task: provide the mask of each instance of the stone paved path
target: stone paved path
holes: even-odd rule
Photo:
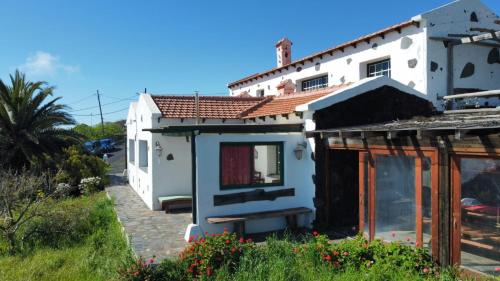
[[[129,185],[117,184],[106,188],[107,193],[115,200],[115,208],[119,218],[130,240],[131,245],[137,255],[148,259],[154,255],[160,260],[166,258],[173,258],[177,256],[187,244],[183,238],[186,228],[191,221],[191,213],[182,213],[166,214],[162,211],[150,211],[140,198]],[[117,182],[115,177],[114,182]]]

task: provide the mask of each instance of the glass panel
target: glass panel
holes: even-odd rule
[[[375,189],[375,233],[376,237],[388,241],[401,241],[408,244],[414,245],[416,240],[416,213],[415,190],[415,158],[403,156],[377,156],[375,168],[376,170]]]
[[[495,270],[500,264],[500,160],[486,159],[470,159],[464,158],[460,160],[461,170],[461,261],[462,265],[483,272],[493,275],[499,276],[500,272]]]
[[[257,184],[262,183],[266,184],[271,183],[277,183],[281,182],[281,178],[279,164],[279,151],[280,145],[255,145],[254,150],[254,170],[252,178],[252,182]]]
[[[427,157],[422,159],[422,216],[423,222],[422,221],[423,240],[423,246],[431,250],[432,224],[432,188],[431,159]]]

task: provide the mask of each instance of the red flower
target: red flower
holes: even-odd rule
[[[234,254],[237,250],[235,247],[232,247],[231,252],[232,253]]]
[[[232,242],[230,240],[226,240],[225,243],[227,245],[228,245]]]
[[[498,272],[500,271],[500,267],[495,267],[495,271]]]
[[[207,267],[206,272],[206,274],[207,276],[211,276],[213,272],[212,268],[211,267]]]
[[[319,235],[317,231],[313,231],[312,233],[314,237],[315,235],[315,237]]]
[[[325,257],[324,255],[324,260],[328,262],[331,262],[332,259],[330,255],[326,255]]]
[[[339,252],[338,251],[334,251],[333,254],[334,256],[338,256],[339,254]]]
[[[429,274],[429,267],[428,269],[427,267],[423,269],[423,273],[427,274],[428,272]]]
[[[240,243],[244,243],[245,241],[246,240],[242,237],[240,237],[239,241]]]
[[[250,238],[249,238],[245,241],[248,243],[252,243],[254,241]]]
[[[345,256],[349,256],[349,252],[344,252],[343,255]]]
[[[190,236],[188,241],[189,243],[193,242],[194,238],[193,236]]]

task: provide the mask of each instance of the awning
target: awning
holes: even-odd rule
[[[389,139],[393,139],[399,136],[404,136],[415,135],[421,138],[423,134],[432,136],[433,135],[437,136],[452,135],[459,139],[466,134],[473,135],[486,135],[500,133],[500,110],[496,109],[485,109],[471,112],[453,112],[445,113],[429,117],[418,117],[407,120],[399,120],[391,122],[339,128],[323,129],[306,132],[308,138],[319,134],[323,137],[354,138],[360,138],[364,139],[372,137],[383,136]]]
[[[174,134],[178,134],[193,133],[200,134],[204,133],[229,134],[239,133],[243,134],[260,133],[278,133],[299,132],[303,132],[304,124],[269,124],[265,125],[257,124],[232,124],[228,125],[212,124],[202,124],[200,125],[180,125],[168,126],[155,129],[143,129],[143,131],[148,131],[153,133]]]

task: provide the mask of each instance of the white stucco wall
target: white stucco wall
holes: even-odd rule
[[[135,144],[135,149],[133,149],[135,153],[135,160],[133,163],[128,160],[127,167],[127,171],[129,183],[135,191],[138,194],[148,207],[152,209],[154,205],[153,194],[153,177],[151,176],[153,167],[153,160],[154,160],[152,148],[153,135],[149,132],[142,131],[143,129],[150,128],[154,126],[153,120],[162,115],[152,101],[150,96],[146,94],[141,94],[137,103],[131,105],[127,119],[127,140],[133,140]],[[147,167],[140,167],[139,163],[140,157],[139,141],[143,141],[147,142],[148,163]],[[127,156],[130,152],[130,145],[127,148]]]
[[[261,134],[241,135],[225,134],[221,135],[209,134],[203,134],[196,137],[197,163],[197,210],[198,224],[202,232],[221,233],[226,226],[229,230],[233,228],[232,224],[222,225],[214,225],[206,223],[206,218],[211,216],[224,215],[299,207],[307,207],[314,210],[313,199],[315,190],[312,178],[314,171],[314,163],[310,157],[311,149],[309,145],[303,159],[297,160],[293,151],[298,144],[305,141],[304,135],[300,133],[290,133],[288,134]],[[295,197],[280,197],[273,201],[256,201],[220,206],[214,206],[213,196],[218,195],[252,191],[257,188],[243,188],[228,190],[220,190],[220,177],[219,156],[221,142],[284,142],[284,186],[264,187],[266,191],[278,190],[285,188],[295,188]],[[285,228],[285,218],[280,218],[250,221],[246,225],[246,231],[250,233],[261,232]],[[313,219],[313,214],[299,217],[299,225],[309,226]]]
[[[476,27],[489,28],[498,30],[500,25],[494,23],[498,16],[478,0],[464,0],[438,8],[422,15],[423,24],[426,26],[425,30],[427,38],[438,37],[448,37],[449,34],[479,34],[469,29]],[[469,44],[465,44],[454,47],[454,55],[453,72],[454,88],[471,88],[487,90],[500,88],[500,69],[498,63],[492,64],[488,64],[487,59],[492,47],[487,47]],[[426,66],[428,73],[427,79],[428,81],[427,91],[429,95],[438,97],[437,106],[442,104],[440,97],[446,95],[447,87],[446,83],[447,77],[447,50],[442,42],[429,39],[428,42],[427,62]],[[469,77],[461,78],[462,71],[467,63],[472,63],[475,67],[474,74]],[[477,14],[478,22],[471,21],[471,13]],[[432,70],[431,67],[432,62],[437,69]]]
[[[357,48],[351,47],[345,48],[344,52],[336,51],[333,55],[325,54],[322,59],[316,57],[313,62],[307,61],[302,65],[298,65],[274,74],[241,85],[233,86],[230,90],[230,95],[237,95],[244,91],[254,96],[258,90],[264,89],[266,95],[274,95],[278,93],[276,87],[282,80],[291,79],[296,85],[298,91],[302,80],[328,74],[329,86],[337,85],[349,82],[355,82],[366,77],[366,64],[386,58],[391,58],[391,78],[401,83],[409,86],[422,93],[438,107],[443,103],[439,98],[446,94],[446,80],[447,72],[446,49],[442,42],[428,39],[435,36],[446,37],[450,34],[476,34],[480,33],[470,31],[470,27],[480,27],[498,30],[500,26],[493,21],[499,18],[496,14],[478,0],[459,0],[413,18],[420,21],[420,27],[412,26],[403,29],[401,35],[396,31],[387,34],[384,39],[380,37],[372,39],[369,44],[364,42],[358,43]],[[500,71],[497,64],[488,64],[486,60],[491,47],[472,45],[464,45],[455,48],[454,75],[454,88],[500,89]],[[466,78],[460,78],[463,68],[468,62],[475,65],[475,74]],[[476,13],[479,22],[471,22],[470,17],[472,12]],[[439,65],[436,70],[431,71],[431,61]],[[416,66],[410,68],[410,61],[416,62]],[[297,71],[298,66],[302,68],[301,72]],[[379,45],[373,49],[373,44]]]
[[[316,57],[313,62],[308,60],[302,65],[297,65],[297,67],[291,67],[287,70],[241,85],[236,86],[230,90],[231,95],[237,95],[246,90],[251,95],[255,96],[258,89],[265,89],[266,95],[273,95],[277,94],[276,88],[280,82],[287,79],[291,79],[296,85],[298,92],[301,88],[301,81],[307,79],[328,74],[328,78],[329,86],[338,85],[351,82],[355,82],[367,76],[366,64],[389,58],[391,59],[391,66],[392,78],[406,85],[411,84],[415,84],[414,88],[422,92],[426,89],[425,80],[425,68],[421,67],[411,68],[408,67],[408,60],[415,58],[421,61],[425,60],[425,40],[423,29],[415,26],[411,26],[403,29],[401,35],[396,31],[386,34],[384,39],[380,37],[371,39],[370,43],[362,42],[358,43],[356,48],[352,47],[345,48],[344,52],[338,51],[334,52],[333,55],[325,54],[322,59]],[[407,49],[401,49],[401,38],[405,37],[411,39],[412,43]],[[298,71],[299,66],[302,70]]]

